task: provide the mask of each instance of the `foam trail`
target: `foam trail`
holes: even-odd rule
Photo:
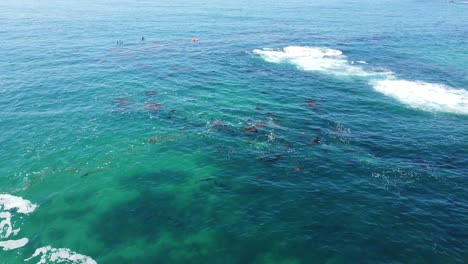
[[[3,251],[11,250],[15,249],[20,248],[26,245],[29,241],[27,238],[20,238],[22,239],[14,240],[0,241],[0,248],[3,248]]]
[[[273,63],[289,63],[294,65],[300,69],[307,71],[315,71],[327,74],[346,76],[368,76],[372,78],[370,83],[376,91],[380,92],[387,96],[395,98],[401,102],[408,105],[413,108],[428,111],[437,111],[461,114],[468,114],[468,90],[452,88],[446,85],[416,81],[398,80],[393,72],[387,71],[376,71],[364,66],[368,63],[363,60],[349,62],[346,57],[341,51],[328,48],[315,47],[289,46],[282,49],[254,49],[253,53],[261,56],[265,61]]]
[[[2,209],[6,211],[13,209],[17,209],[17,212],[20,213],[24,214],[28,214],[32,212],[36,209],[37,205],[34,204],[29,201],[19,197],[7,194],[0,194],[0,209]]]
[[[4,219],[0,222],[0,238],[6,238],[10,237],[11,234],[16,235],[19,231],[21,229],[13,229],[13,227],[11,223],[11,213],[9,212],[0,212],[0,219]]]
[[[7,194],[0,194],[0,238],[8,238],[11,236],[16,236],[20,230],[19,228],[13,230],[13,225],[11,220],[13,215],[10,211],[16,211],[16,213],[25,214],[31,213],[35,210],[37,206],[29,201],[19,197]],[[26,238],[20,238],[22,239],[0,241],[0,247],[3,251],[15,249],[25,246],[29,240]]]
[[[410,107],[428,111],[434,111],[449,112],[461,114],[468,114],[468,91],[461,89],[452,88],[445,85],[424,82],[400,80],[377,80],[371,82],[375,90],[400,101],[410,106]]]
[[[65,248],[53,248],[50,246],[40,248],[36,249],[33,255],[29,258],[25,259],[25,261],[28,261],[39,256],[40,256],[40,260],[36,264],[56,263],[60,263],[67,262],[65,263],[86,264],[97,264],[97,262],[90,257],[74,252],[69,249]]]
[[[257,49],[253,50],[253,53],[261,56],[265,61],[273,63],[290,63],[302,70],[309,71],[314,71],[341,76],[370,76],[383,75],[385,76],[393,74],[390,72],[386,72],[368,71],[363,68],[348,61],[346,56],[343,55],[342,51],[323,47],[317,47],[289,46],[282,49]],[[359,61],[360,64],[364,64],[363,61]]]

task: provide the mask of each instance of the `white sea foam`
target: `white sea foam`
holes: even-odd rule
[[[53,248],[50,246],[40,248],[36,249],[33,255],[29,258],[24,261],[28,261],[35,258],[40,256],[40,260],[36,264],[55,263],[60,263],[67,262],[65,263],[88,264],[97,264],[97,262],[90,257],[74,252],[69,249],[65,248]]]
[[[282,49],[256,49],[252,52],[261,56],[265,61],[273,63],[290,63],[302,70],[309,71],[315,71],[333,75],[348,76],[371,76],[392,74],[389,72],[385,72],[369,71],[348,61],[347,57],[339,50],[321,47],[288,46]],[[358,62],[362,64],[363,60]]]
[[[37,206],[29,201],[19,197],[7,194],[0,194],[0,238],[4,239],[9,238],[12,236],[16,236],[20,230],[19,228],[15,229],[13,227],[12,220],[13,212],[21,214],[28,214],[34,211]],[[20,238],[22,239],[0,241],[0,246],[4,251],[9,250],[16,249],[22,247],[27,244],[29,240],[26,238]]]
[[[15,249],[20,248],[26,245],[29,241],[27,238],[23,238],[16,240],[12,240],[0,241],[0,248],[3,248],[3,251],[11,250]]]
[[[14,209],[16,209],[18,213],[27,214],[31,213],[32,212],[36,209],[37,205],[34,204],[29,201],[19,197],[8,194],[0,194],[0,209],[4,209],[2,210],[7,211]]]
[[[2,219],[0,222],[0,238],[7,238],[11,236],[11,235],[15,235],[21,230],[19,229],[13,229],[13,227],[11,221],[11,213],[9,212],[0,212],[0,219]]]
[[[417,81],[398,80],[393,72],[385,70],[377,70],[367,66],[367,62],[363,60],[349,62],[347,58],[341,51],[328,48],[318,47],[290,46],[282,49],[256,49],[252,52],[262,57],[265,61],[273,63],[289,63],[294,65],[300,69],[307,71],[315,71],[333,75],[358,76],[368,76],[372,79],[370,83],[376,91],[380,92],[387,96],[395,98],[401,102],[408,105],[413,108],[428,111],[438,111],[462,114],[468,114],[468,91],[454,88],[440,84]]]
[[[377,80],[371,82],[375,90],[394,98],[410,106],[410,107],[429,111],[436,111],[449,112],[463,114],[468,114],[468,91],[461,89],[452,88],[445,85],[424,82],[400,80]]]

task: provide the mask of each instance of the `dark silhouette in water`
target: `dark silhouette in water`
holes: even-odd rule
[[[121,97],[123,98],[118,98],[113,100],[113,103],[118,105],[120,106],[124,106],[128,105],[131,101],[130,98],[126,97]]]
[[[145,40],[144,36],[142,36],[141,41],[144,41]]]
[[[310,107],[314,107],[316,103],[316,101],[312,99],[308,99],[307,102],[307,106]]]
[[[116,106],[118,111],[125,111],[129,110],[129,106],[131,103],[131,99],[127,97],[121,97],[123,98],[118,98],[113,100],[112,103],[115,107]]]
[[[148,142],[151,143],[162,142],[172,140],[178,137],[176,136],[178,135],[158,135],[160,136],[155,136],[149,139]]]
[[[146,103],[145,104],[145,109],[149,111],[157,111],[162,109],[163,105],[164,104],[152,102],[148,102]]]
[[[260,128],[264,128],[266,124],[265,122],[261,121],[259,121],[259,123],[258,121],[256,125]]]
[[[92,171],[90,171],[85,173],[80,176],[80,178],[83,178],[95,173],[105,170],[102,168],[100,168]]]
[[[259,159],[266,162],[273,162],[277,161],[282,158],[282,155],[276,154],[275,155],[269,156],[264,156]]]
[[[314,145],[320,143],[320,138],[319,137],[315,137],[310,141],[310,145]]]
[[[210,178],[206,178],[200,179],[200,182],[212,181],[216,179],[211,177]]]
[[[257,128],[255,126],[251,126],[249,127],[244,128],[243,127],[242,132],[250,132],[254,133],[258,132]]]
[[[217,120],[215,121],[214,121],[210,127],[210,128],[221,127],[225,126],[225,123],[221,121]]]
[[[153,96],[157,95],[157,91],[151,90],[147,90],[149,91],[145,91],[145,95],[148,96]]]

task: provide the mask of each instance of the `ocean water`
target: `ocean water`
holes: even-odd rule
[[[465,1],[413,0],[222,1],[218,0],[187,1],[73,0],[1,0],[0,13],[0,263],[223,263],[337,264],[342,263],[468,263],[468,6]]]

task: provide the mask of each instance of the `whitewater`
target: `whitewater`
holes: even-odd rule
[[[414,81],[398,79],[397,74],[390,70],[373,68],[365,61],[349,61],[347,57],[342,51],[325,47],[303,46],[288,46],[288,47],[277,49],[266,48],[253,50],[253,54],[258,55],[266,61],[272,63],[289,63],[301,70],[319,72],[325,74],[337,76],[356,77],[367,77],[374,90],[399,101],[412,108],[421,110],[445,112],[468,115],[468,91],[461,88],[455,88],[442,84],[425,82],[416,80]]]

